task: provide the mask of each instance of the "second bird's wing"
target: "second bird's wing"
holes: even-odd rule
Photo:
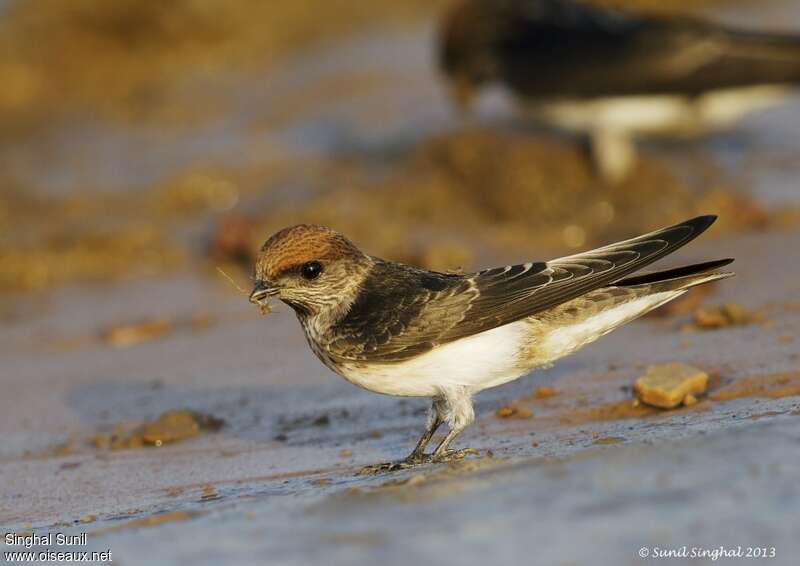
[[[698,94],[710,89],[757,84],[794,82],[800,80],[800,37],[756,32],[734,31],[712,23],[686,17],[658,17],[607,9],[580,2],[557,0],[490,0],[482,2],[486,11],[481,26],[491,27],[493,35],[491,48],[505,80],[521,93],[533,97],[541,96],[586,97],[655,93]]]

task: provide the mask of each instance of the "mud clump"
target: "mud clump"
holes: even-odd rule
[[[762,322],[764,318],[762,314],[757,312],[751,311],[735,303],[727,303],[722,305],[710,308],[702,308],[695,310],[693,318],[693,327],[702,330],[713,330],[730,326],[745,325]]]
[[[558,391],[553,388],[549,386],[542,386],[537,388],[534,392],[534,397],[537,399],[543,399],[552,397],[558,395]]]
[[[662,306],[647,313],[644,317],[653,318],[667,318],[675,316],[692,314],[699,310],[706,299],[716,291],[716,283],[711,283],[692,288],[686,293],[680,297]]]
[[[119,325],[108,328],[102,333],[103,339],[107,344],[117,348],[125,348],[140,343],[157,339],[169,334],[174,328],[173,322],[167,319],[157,318],[153,318],[136,323]]]
[[[152,422],[145,423],[141,430],[142,441],[147,445],[161,446],[162,444],[174,442],[190,438],[200,433],[201,429],[218,430],[223,424],[222,420],[206,415],[182,410],[180,411],[172,411],[162,414],[159,418]]]
[[[680,363],[668,363],[670,364],[654,365],[649,367],[645,375],[637,379],[634,385],[634,390],[639,401],[648,405],[665,409],[672,409],[680,405],[689,406],[696,404],[697,400],[696,396],[705,392],[708,385],[708,374],[702,370]]]
[[[511,418],[524,419],[532,418],[534,416],[533,412],[525,408],[512,405],[499,408],[495,413],[497,417],[507,419]]]
[[[102,449],[119,450],[140,448],[146,446],[153,446],[158,447],[164,444],[179,442],[198,435],[202,431],[215,432],[225,425],[223,420],[213,416],[187,410],[176,410],[163,413],[157,419],[134,426],[118,425],[111,434],[100,434],[95,436],[93,440],[95,447]]]
[[[215,487],[211,484],[203,484],[201,491],[201,501],[209,501],[219,499],[219,495]]]

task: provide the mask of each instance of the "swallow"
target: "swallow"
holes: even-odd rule
[[[691,287],[732,276],[720,269],[734,260],[729,258],[649,273],[639,271],[691,241],[713,224],[716,216],[701,216],[661,230],[593,250],[548,261],[537,261],[462,274],[429,271],[367,255],[341,234],[324,226],[302,224],[286,228],[272,235],[261,248],[255,265],[255,285],[249,300],[262,308],[274,296],[295,311],[310,347],[323,364],[353,384],[372,392],[397,396],[426,397],[433,399],[424,432],[410,455],[394,467],[463,457],[465,451],[450,451],[451,442],[474,421],[473,396],[480,391],[510,382],[538,368],[544,368],[622,325],[684,294]],[[431,454],[424,452],[435,432],[445,422],[449,431]]]
[[[800,36],[736,30],[704,20],[687,17],[646,15],[572,0],[462,0],[453,4],[441,20],[437,61],[459,106],[467,108],[479,88],[493,84],[505,86],[518,96],[536,119],[560,129],[587,134],[596,164],[607,181],[622,180],[636,160],[632,137],[644,135],[668,135],[691,136],[730,127],[746,113],[778,103],[800,79]]]

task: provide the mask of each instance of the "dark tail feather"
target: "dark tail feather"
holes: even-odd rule
[[[707,273],[728,265],[735,260],[732,258],[726,258],[682,267],[630,276],[613,283],[614,286],[631,286],[655,283],[678,279],[682,279],[690,276]],[[724,274],[729,276],[734,274]]]

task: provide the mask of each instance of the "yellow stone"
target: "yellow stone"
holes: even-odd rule
[[[511,407],[506,406],[499,408],[496,412],[496,416],[502,418],[507,418],[511,417],[514,413],[514,409]]]
[[[677,407],[682,403],[688,406],[697,402],[695,395],[701,394],[706,391],[708,383],[708,376],[706,372],[680,362],[649,366],[645,375],[637,379],[634,385],[634,389],[640,401],[651,406],[669,409]]]
[[[524,408],[517,408],[514,416],[518,418],[524,419],[531,418],[534,416],[533,412],[528,409]]]
[[[159,446],[165,443],[173,442],[194,436],[198,434],[200,430],[200,425],[192,412],[185,410],[177,410],[164,413],[157,420],[150,422],[144,424],[142,431],[141,437],[144,443]]]

